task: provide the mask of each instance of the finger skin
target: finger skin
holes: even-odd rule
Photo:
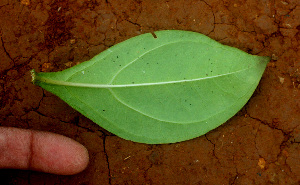
[[[69,138],[64,136],[52,133],[7,127],[0,127],[0,168],[24,169],[33,170],[62,175],[70,175],[78,173],[85,169],[89,160],[88,151],[84,146]]]

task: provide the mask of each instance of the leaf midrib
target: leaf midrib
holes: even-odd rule
[[[192,82],[210,79],[216,78],[220,77],[234,74],[242,72],[250,69],[253,68],[253,67],[249,68],[248,68],[232,72],[218,75],[205,77],[192,79],[179,80],[162,82],[139,83],[137,84],[98,84],[82,83],[74,82],[62,81],[49,79],[42,77],[38,76],[37,79],[37,80],[41,82],[50,84],[54,85],[69,86],[77,87],[96,88],[120,88],[133,87],[150,86],[161,85],[174,84],[181,83]]]

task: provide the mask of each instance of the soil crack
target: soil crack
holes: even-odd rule
[[[207,140],[213,145],[213,155],[219,162],[219,158],[216,156],[215,149],[215,145],[207,136],[207,134],[204,135]]]
[[[6,50],[2,36],[0,36],[2,44],[2,46],[4,50],[5,53],[9,59],[13,62],[14,62],[13,58],[12,58],[7,50]]]
[[[106,158],[107,166],[108,169],[109,183],[111,185],[111,173],[109,161],[108,155],[106,149],[106,143],[105,145],[106,141],[106,137],[108,136],[104,135],[103,142],[104,153]]]

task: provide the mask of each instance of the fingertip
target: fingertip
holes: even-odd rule
[[[70,150],[65,152],[65,158],[70,158],[65,161],[63,159],[61,164],[65,163],[65,166],[67,162],[70,161],[70,167],[63,172],[62,170],[61,174],[64,175],[71,175],[76,174],[84,170],[87,166],[89,162],[89,156],[88,151],[84,146],[77,142],[69,138],[66,139],[72,140],[70,142]]]
[[[78,148],[74,147],[75,151],[76,149],[75,154],[77,151],[77,154],[76,155],[72,155],[72,153],[69,153],[74,157],[73,162],[74,168],[64,175],[71,175],[76,174],[82,171],[88,166],[89,160],[89,156],[88,151],[84,146],[79,143],[75,142],[78,144]]]
[[[84,170],[87,166],[89,161],[89,157],[87,149],[79,143],[67,137],[60,135],[51,133],[41,132],[37,132],[33,138],[33,143],[34,143],[32,151],[32,161],[30,165],[32,169],[54,174],[67,175],[72,175],[80,172]]]

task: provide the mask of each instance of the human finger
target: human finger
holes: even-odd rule
[[[73,140],[67,137],[53,133],[30,130],[7,127],[0,127],[0,168],[25,169],[33,170],[62,175],[70,175],[78,173],[85,169],[89,160],[88,151],[84,146]]]

